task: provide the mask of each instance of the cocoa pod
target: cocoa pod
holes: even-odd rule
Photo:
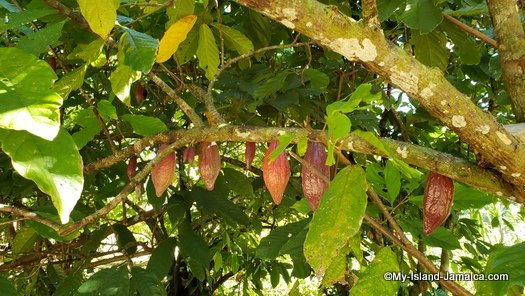
[[[245,156],[246,169],[248,169],[248,171],[251,167],[251,165],[255,156],[256,147],[256,143],[254,142],[247,142],[245,148],[245,153],[244,158]]]
[[[176,156],[174,152],[173,151],[159,161],[152,169],[151,177],[155,190],[156,196],[160,198],[168,186],[172,184],[173,179],[175,172]],[[158,150],[157,154],[161,153],[168,145],[163,143]]]
[[[423,203],[423,231],[428,235],[434,231],[438,227],[443,224],[450,213],[454,196],[454,185],[453,180],[447,177],[433,171],[431,171],[428,176]]]
[[[216,142],[201,142],[199,145],[198,158],[199,156],[199,171],[202,179],[208,191],[212,191],[214,188],[214,184],[220,172],[221,166],[221,159],[218,146]]]
[[[47,59],[47,62],[51,68],[55,71],[57,67],[57,62],[55,57],[53,56],[52,56]]]
[[[266,186],[271,195],[274,202],[278,205],[280,204],[290,177],[290,170],[289,163],[284,151],[274,160],[270,160],[270,155],[275,149],[279,143],[276,139],[270,143],[268,150],[267,150],[263,160],[263,178]]]
[[[329,184],[318,174],[322,174],[328,181],[330,178],[330,168],[325,164],[327,156],[324,145],[318,142],[309,142],[303,159],[313,168],[317,170],[317,173],[308,167],[303,165],[302,170],[302,186],[303,192],[311,208],[315,211],[319,204],[321,198]]]
[[[137,165],[137,158],[134,154],[129,160],[127,168],[127,175],[130,181],[133,179],[136,173]]]
[[[138,84],[135,89],[135,100],[137,104],[138,105],[140,106],[144,98],[144,92],[145,92],[143,87],[141,86],[143,85]]]
[[[195,158],[195,151],[194,146],[190,146],[185,149],[183,153],[183,161],[189,163],[190,166],[192,166]]]

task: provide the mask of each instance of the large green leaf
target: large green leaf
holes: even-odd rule
[[[39,237],[37,233],[33,228],[25,226],[18,231],[13,239],[12,244],[12,252],[15,254],[24,253],[32,249],[35,243],[38,241]]]
[[[249,197],[255,197],[251,181],[248,177],[241,172],[237,170],[229,168],[224,168],[223,171],[225,184],[230,190],[235,192],[239,195]]]
[[[123,120],[130,123],[132,127],[134,132],[138,134],[143,136],[147,136],[155,134],[166,131],[167,127],[159,118],[141,115],[126,114],[122,116]]]
[[[112,227],[116,237],[117,246],[118,246],[120,250],[124,251],[127,255],[131,256],[136,253],[137,249],[137,242],[133,234],[127,227],[119,223],[115,223]]]
[[[6,278],[5,277],[0,275],[0,294],[6,296],[15,296],[19,295],[16,290],[16,289],[12,283]]]
[[[12,12],[8,14],[6,18],[7,22],[2,22],[0,25],[0,33],[7,32],[5,31],[19,27],[25,24],[48,15],[56,13],[56,11],[50,8],[28,9],[20,12],[18,8],[14,7],[14,11],[12,9],[8,9]],[[11,5],[7,7],[12,7]]]
[[[57,92],[62,98],[67,98],[71,91],[78,89],[81,87],[84,81],[84,78],[88,65],[84,65],[77,68],[67,73],[58,80],[53,87],[53,90]]]
[[[121,63],[114,72],[110,75],[110,80],[112,89],[116,96],[127,105],[130,105],[130,95],[131,85],[141,77],[141,72],[134,70],[130,67]]]
[[[92,31],[99,35],[103,38],[106,39],[114,26],[117,18],[117,13],[116,11],[120,4],[120,0],[77,0],[79,5],[81,14],[82,14],[88,23]]]
[[[207,243],[204,240],[201,236],[193,231],[191,224],[187,223],[182,223],[179,227],[179,244],[182,255],[187,259],[190,259],[197,263],[202,267],[208,268],[207,267],[211,261],[211,257]]]
[[[175,254],[176,241],[175,238],[169,238],[162,241],[153,251],[149,261],[147,265],[147,270],[156,276],[158,280],[162,280],[168,273],[172,266]]]
[[[155,61],[157,49],[159,45],[159,41],[149,35],[128,28],[124,28],[125,32],[121,38],[121,42],[119,49],[125,54],[124,63],[132,69],[146,73],[150,71]]]
[[[385,247],[378,252],[373,260],[363,273],[361,274],[357,283],[352,288],[350,291],[350,295],[396,295],[399,288],[399,282],[395,281],[388,281],[384,280],[384,275],[388,272],[400,272],[399,265],[396,254],[389,247]]]
[[[76,295],[83,296],[93,295],[116,296],[129,296],[130,282],[128,276],[127,266],[124,265],[119,267],[113,267],[105,269],[102,269],[93,275],[78,288]]]
[[[426,34],[421,34],[416,30],[412,31],[412,36],[411,40],[414,45],[415,55],[418,60],[424,64],[433,67],[437,67],[442,70],[445,70],[448,64],[449,56],[449,51],[446,46],[447,42],[447,39],[445,35],[442,31],[436,30]]]
[[[401,186],[401,177],[399,172],[391,160],[388,160],[386,164],[383,172],[386,186],[388,191],[388,195],[390,204],[393,204],[399,194]]]
[[[249,219],[242,209],[235,205],[234,203],[227,199],[228,191],[224,187],[220,174],[215,184],[214,190],[210,192],[200,187],[194,187],[191,193],[192,198],[196,201],[198,207],[202,209],[205,214],[216,214],[224,218],[226,222],[234,226],[242,225],[249,226]]]
[[[175,0],[173,5],[171,5],[166,9],[166,13],[169,19],[169,21],[167,25],[168,26],[185,16],[194,14],[195,5],[195,1],[193,0]]]
[[[256,257],[263,259],[274,259],[283,253],[281,252],[282,248],[296,236],[302,232],[307,226],[311,219],[305,219],[298,222],[290,223],[286,225],[273,229],[266,237],[262,238],[258,247],[256,251]]]
[[[47,141],[24,131],[0,130],[0,139],[3,151],[10,156],[14,168],[22,176],[35,182],[41,191],[51,196],[52,201],[59,214],[62,223],[68,223],[69,216],[80,196],[83,188],[84,178],[83,180],[82,160],[75,143],[70,135],[66,131],[60,130],[54,141]]]
[[[406,24],[410,28],[419,30],[421,34],[425,34],[430,32],[442,21],[443,17],[441,13],[441,9],[436,7],[433,0],[408,0],[407,2],[406,9],[403,14],[399,18],[399,20]]]
[[[463,31],[459,28],[451,23],[447,21],[448,22],[443,22],[439,25],[438,29],[443,30],[458,49],[459,56],[463,62],[468,65],[479,65],[481,58],[481,52],[475,41],[473,41],[467,33]]]
[[[281,72],[280,72],[275,76],[268,79],[253,92],[254,99],[255,98],[259,99],[267,97],[281,89],[284,85],[286,79],[291,72],[289,71],[283,71]]]
[[[387,20],[393,14],[397,11],[399,10],[403,10],[404,11],[406,5],[405,0],[377,0],[377,6],[380,20],[383,21]]]
[[[497,200],[497,197],[484,192],[479,191],[474,188],[455,182],[454,185],[455,188],[454,193],[453,209],[458,210],[462,210],[482,208],[486,205],[493,203]]]
[[[322,196],[319,207],[314,214],[310,226],[305,242],[304,253],[309,263],[318,275],[323,275],[326,269],[332,264],[332,260],[338,256],[342,248],[347,245],[349,239],[359,231],[365,211],[367,202],[366,190],[368,186],[365,176],[365,172],[359,166],[345,167],[338,173],[330,184],[326,192]]]
[[[210,80],[212,80],[216,72],[217,72],[220,61],[219,60],[219,51],[213,34],[210,28],[205,24],[201,24],[199,31],[199,40],[198,47],[196,52],[199,62],[199,67],[205,71],[206,77]]]
[[[36,56],[44,52],[47,52],[49,45],[51,45],[58,41],[61,35],[62,28],[65,23],[65,21],[49,24],[44,28],[23,37],[19,41],[17,47],[27,52]]]
[[[508,289],[514,285],[525,286],[525,270],[523,267],[525,264],[525,243],[522,242],[512,246],[496,246],[495,250],[490,255],[484,271],[485,278],[488,280],[489,274],[495,274],[501,276],[508,276],[508,279],[499,278],[501,280],[494,281],[485,281],[477,282],[477,291],[476,295],[493,295],[497,296],[502,295],[506,295]]]
[[[244,34],[237,30],[233,28],[229,27],[225,25],[221,25],[216,23],[212,23],[211,25],[221,31],[221,33],[224,39],[224,44],[229,48],[236,51],[240,54],[244,54],[253,51],[254,47],[252,42]]]
[[[132,275],[132,281],[134,286],[141,296],[164,296],[165,294],[164,287],[159,278],[154,273],[149,270],[146,270],[142,268],[137,266],[133,266],[131,271]]]
[[[33,134],[48,140],[52,140],[58,133],[60,126],[60,111],[59,109],[62,104],[62,98],[54,91],[51,88],[53,81],[58,78],[55,73],[46,62],[38,59],[34,56],[16,48],[0,48],[0,102],[0,128],[19,130],[25,130]]]

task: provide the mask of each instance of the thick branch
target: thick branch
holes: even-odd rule
[[[502,180],[499,175],[490,170],[482,168],[463,159],[428,148],[386,138],[381,138],[381,142],[391,150],[393,155],[409,164],[430,170],[434,170],[458,181],[490,193],[500,196],[504,196],[525,204],[525,188],[518,186],[514,186]],[[225,126],[218,128],[205,127],[187,130],[176,130],[136,141],[132,146],[120,151],[116,154],[85,166],[85,172],[88,173],[109,167],[134,155],[139,153],[148,146],[163,143],[173,143],[176,139],[179,146],[174,148],[183,147],[193,142],[212,141],[227,141],[244,142],[248,141],[259,142],[268,142],[284,132],[294,135],[294,143],[309,135],[307,130],[298,128],[268,128],[244,126]],[[342,149],[360,153],[377,155],[387,157],[384,153],[356,135],[349,135],[341,141],[340,145]],[[312,136],[316,137],[322,131],[312,131]]]
[[[525,186],[525,147],[499,124],[492,115],[485,112],[472,103],[469,97],[458,91],[452,84],[448,82],[440,70],[426,67],[405,52],[388,41],[381,32],[370,28],[343,14],[332,6],[328,6],[313,0],[289,1],[268,0],[264,1],[246,0],[235,0],[240,4],[248,7],[284,24],[297,32],[307,35],[323,45],[353,61],[360,62],[369,70],[383,77],[406,93],[423,107],[433,116],[439,119],[447,126],[456,133],[489,163],[499,170],[507,181],[517,185]]]
[[[519,15],[515,0],[487,0],[489,11],[492,21],[496,38],[498,42],[498,49],[501,61],[503,81],[512,103],[514,112],[519,123],[525,121],[525,99],[522,97],[525,92],[525,83],[524,79],[525,67],[525,33]]]

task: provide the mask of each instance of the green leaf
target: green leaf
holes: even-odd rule
[[[257,99],[261,99],[269,96],[275,93],[283,87],[286,79],[291,72],[289,71],[283,71],[281,72],[280,72],[275,76],[267,80],[259,87],[253,92],[253,97]]]
[[[199,43],[199,31],[192,29],[188,34],[186,38],[179,46],[175,54],[176,61],[179,65],[183,65],[193,59],[196,54]]]
[[[311,219],[305,219],[300,221],[292,223],[273,229],[266,237],[262,238],[258,247],[257,248],[255,256],[262,259],[274,259],[283,254],[281,250],[285,244],[292,240],[296,236],[302,232],[307,226]]]
[[[81,110],[78,114],[76,118],[76,124],[81,125],[82,129],[72,135],[73,139],[76,144],[78,149],[83,148],[89,141],[93,140],[96,135],[99,134],[102,129],[93,111],[93,107],[88,107],[88,108]]]
[[[418,30],[413,30],[411,37],[411,41],[414,45],[414,49],[416,58],[418,60],[424,64],[431,67],[436,67],[442,70],[445,70],[448,64],[450,52],[446,46],[447,44],[447,39],[444,33],[439,30],[435,30],[429,33],[425,34],[419,34]]]
[[[199,62],[199,67],[205,71],[206,76],[209,80],[213,79],[216,72],[217,72],[220,61],[219,60],[219,51],[215,39],[211,30],[206,24],[202,24],[199,29],[199,40],[198,47],[196,52]]]
[[[6,278],[4,276],[0,275],[0,293],[1,295],[10,296],[15,296],[19,295],[16,290],[15,286]]]
[[[351,122],[349,118],[344,114],[338,112],[328,115],[328,135],[331,139],[332,143],[336,143],[340,139],[345,136],[348,135],[351,129]]]
[[[132,127],[134,132],[138,134],[143,136],[147,136],[160,133],[166,131],[167,127],[159,118],[141,115],[126,114],[120,117],[125,121],[130,123]]]
[[[195,1],[193,0],[175,0],[174,5],[170,5],[166,10],[166,13],[169,19],[168,27],[173,23],[185,16],[194,14],[195,5]]]
[[[373,146],[381,152],[389,156],[393,155],[392,154],[389,148],[385,145],[381,141],[373,132],[358,130],[356,130],[351,133],[358,136]]]
[[[377,5],[379,16],[380,21],[384,21],[388,19],[396,12],[400,10],[405,10],[405,4],[406,6],[405,0],[377,0]]]
[[[386,164],[385,168],[383,172],[386,186],[388,191],[388,195],[390,204],[393,204],[399,194],[401,186],[401,177],[399,172],[391,160],[388,160]]]
[[[88,44],[80,44],[66,57],[71,60],[76,59],[80,59],[88,63],[92,63],[99,59],[102,55],[105,60],[105,56],[101,53],[104,45],[104,40],[100,39],[97,39]]]
[[[61,36],[62,27],[65,23],[65,21],[49,24],[44,28],[20,38],[17,47],[27,52],[36,56],[44,52],[47,52],[49,46],[57,42]]]
[[[380,250],[367,268],[360,276],[357,282],[350,291],[350,295],[396,295],[399,288],[399,281],[384,281],[384,274],[388,272],[399,272],[400,270],[396,255],[389,247],[385,247]]]
[[[15,7],[14,11],[10,11],[12,12],[7,15],[7,21],[5,24],[4,21],[0,24],[0,33],[4,33],[8,30],[19,27],[25,24],[48,15],[56,13],[53,9],[48,8],[46,9],[42,8],[36,9],[28,9],[23,11],[19,11],[19,9]],[[12,6],[8,6],[6,7],[12,8]]]
[[[114,119],[114,120],[118,119],[118,117],[117,112],[115,107],[110,101],[106,100],[102,100],[97,103],[97,109],[105,121],[109,121],[110,119]]]
[[[458,27],[447,21],[448,22],[443,22],[439,25],[439,29],[444,31],[450,39],[458,49],[460,59],[467,65],[479,65],[481,58],[481,52],[475,41],[473,41],[467,33],[458,28]]]
[[[235,192],[239,195],[249,197],[255,197],[251,181],[248,177],[239,171],[234,169],[229,168],[225,168],[221,171],[223,171],[225,184],[228,189]]]
[[[104,39],[106,39],[114,26],[117,18],[117,13],[116,11],[120,5],[119,0],[77,0],[79,5],[81,14],[82,14],[88,23],[92,31],[99,35]]]
[[[479,191],[474,188],[455,182],[454,185],[455,186],[454,195],[453,209],[457,210],[478,209],[483,207],[496,201],[497,199],[495,196]]]
[[[55,91],[63,98],[67,98],[71,91],[78,89],[83,85],[84,79],[85,74],[87,69],[87,64],[77,68],[67,73],[63,76],[54,84],[53,89]]]
[[[120,63],[116,70],[112,72],[109,79],[111,83],[112,90],[119,99],[127,105],[130,106],[130,95],[131,85],[141,77],[141,72],[134,70],[128,66],[121,64]]]
[[[12,251],[14,254],[18,254],[27,252],[32,249],[34,245],[38,240],[39,236],[33,228],[25,226],[18,231],[13,239],[12,246]]]
[[[366,208],[367,201],[366,190],[368,186],[365,176],[365,172],[358,166],[353,166],[342,169],[335,177],[322,197],[319,207],[315,212],[305,241],[304,252],[309,263],[318,275],[323,275],[328,267],[332,264],[332,260],[338,256],[342,248],[347,245],[348,241],[359,231]]]
[[[410,28],[419,30],[421,34],[425,34],[431,32],[438,24],[442,22],[443,17],[441,13],[441,9],[436,7],[433,0],[408,0],[407,2],[406,9],[399,19],[401,21]]]
[[[133,286],[134,286],[141,296],[165,296],[164,286],[159,278],[154,273],[149,270],[146,270],[142,268],[137,266],[133,266],[131,270]]]
[[[132,232],[125,226],[119,223],[117,223],[112,226],[114,232],[116,236],[117,246],[128,255],[130,256],[136,253],[137,249],[137,242]]]
[[[419,219],[413,219],[399,218],[398,222],[403,229],[407,232],[409,232],[415,237],[421,236],[424,242],[429,246],[438,247],[450,250],[462,248],[457,237],[453,235],[450,231],[442,227],[439,227],[435,230],[428,236],[424,234],[422,221]]]
[[[102,269],[93,275],[78,288],[77,295],[82,296],[87,295],[122,296],[128,296],[130,288],[130,281],[129,281],[127,268],[125,265],[120,267],[113,267],[105,269]]]
[[[0,139],[3,151],[11,158],[13,166],[20,175],[35,182],[41,191],[51,196],[52,201],[59,214],[62,223],[67,223],[71,212],[79,199],[82,192],[84,180],[83,177],[82,160],[75,143],[70,135],[66,131],[60,130],[54,141],[47,141],[23,131],[18,131],[0,130]]]
[[[328,287],[338,282],[345,283],[345,277],[347,266],[348,259],[347,261],[348,248],[344,247],[332,261],[330,265],[327,269],[322,279],[322,287]]]
[[[309,81],[312,88],[322,90],[326,89],[329,85],[330,79],[327,74],[324,73],[316,69],[307,68],[303,73],[304,77]]]
[[[498,296],[503,295],[507,295],[507,291],[514,285],[525,286],[525,270],[523,267],[525,264],[525,258],[523,255],[525,252],[525,243],[521,242],[512,246],[497,246],[493,252],[491,252],[483,273],[486,277],[490,274],[504,274],[508,275],[508,280],[492,281],[486,281],[476,282],[477,290],[476,295],[493,295]]]
[[[291,142],[293,140],[294,136],[295,135],[288,133],[286,133],[278,137],[278,146],[274,149],[270,155],[270,160],[272,161],[276,159],[286,148]]]
[[[210,192],[200,187],[194,187],[191,192],[191,196],[196,202],[198,207],[202,209],[205,214],[216,214],[224,218],[227,223],[233,226],[243,225],[246,226],[250,223],[248,217],[243,210],[227,199],[228,192],[224,187],[221,174],[218,176],[214,190]]]
[[[139,71],[146,73],[150,71],[155,61],[156,57],[157,49],[159,45],[159,41],[149,35],[124,27],[125,32],[121,38],[119,49],[123,51],[124,55],[124,64],[130,67],[132,70]]]
[[[215,23],[210,24],[217,29],[220,30],[222,35],[224,39],[224,43],[226,47],[236,51],[240,54],[244,54],[253,51],[254,47],[252,42],[244,34],[237,30],[233,28],[229,27],[225,25],[222,25]]]
[[[169,272],[172,266],[174,258],[176,243],[176,238],[170,237],[160,242],[158,246],[154,249],[150,258],[147,265],[147,271],[155,275],[158,280],[162,280]]]
[[[190,259],[197,263],[202,267],[207,268],[211,261],[211,257],[207,243],[204,240],[201,236],[193,231],[191,224],[187,223],[182,223],[179,226],[179,244],[183,258]]]
[[[55,92],[51,88],[53,81],[57,78],[55,73],[46,62],[38,59],[34,56],[16,48],[0,48],[0,102],[0,128],[19,130],[25,130],[33,134],[48,140],[52,140],[58,133],[60,126],[60,108],[62,104],[62,98]]]

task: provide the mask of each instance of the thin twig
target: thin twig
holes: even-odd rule
[[[458,27],[462,30],[485,42],[486,43],[495,48],[497,48],[497,42],[493,39],[473,28],[467,25],[453,17],[445,13],[443,13],[443,17],[450,22]]]
[[[30,220],[37,222],[49,227],[54,230],[58,232],[60,230],[61,226],[57,223],[49,219],[43,217],[29,210],[28,210],[11,205],[4,204],[0,204],[0,212],[7,212],[15,215],[19,217],[23,217]]]

